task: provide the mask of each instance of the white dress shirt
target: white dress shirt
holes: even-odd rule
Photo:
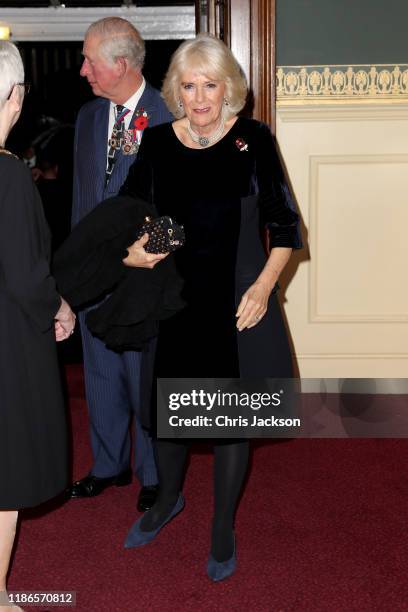
[[[138,90],[122,105],[131,111],[125,116],[124,121],[124,126],[125,130],[129,129],[129,126],[135,110],[145,89],[146,83],[144,76],[142,82]],[[107,144],[107,155],[110,149],[109,142],[116,119],[116,104],[111,101],[110,104],[109,123],[108,127]]]

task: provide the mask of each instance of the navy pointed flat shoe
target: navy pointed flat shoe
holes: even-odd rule
[[[144,517],[145,516],[140,517],[132,526],[127,535],[124,546],[126,548],[140,547],[149,543],[155,538],[163,527],[180,512],[183,510],[185,504],[185,500],[182,494],[180,494],[174,507],[168,516],[155,530],[149,531],[142,531],[140,528],[140,524]]]
[[[207,567],[207,573],[210,579],[216,582],[221,581],[229,577],[235,572],[237,563],[236,556],[236,547],[235,534],[234,537],[234,547],[232,557],[226,561],[222,562],[216,561],[210,553],[208,560]]]

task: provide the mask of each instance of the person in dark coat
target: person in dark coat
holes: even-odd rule
[[[83,49],[84,60],[80,74],[87,79],[97,98],[82,107],[76,123],[74,157],[74,188],[72,218],[74,227],[104,200],[117,194],[137,153],[145,127],[170,121],[172,117],[157,91],[146,82],[142,73],[145,52],[144,41],[130,22],[121,18],[111,17],[94,22],[86,32]],[[154,341],[143,351],[128,350],[118,353],[110,349],[98,338],[91,333],[86,324],[87,310],[80,310],[79,317],[83,347],[86,396],[89,413],[91,442],[93,461],[90,472],[72,485],[69,492],[72,498],[92,498],[100,494],[109,486],[122,486],[130,484],[133,470],[141,486],[137,504],[139,511],[145,511],[153,505],[157,494],[157,474],[151,438],[147,431],[141,426],[141,372],[150,365],[154,354]],[[134,464],[132,467],[130,424],[132,419],[134,426]]]
[[[73,151],[74,129],[71,125],[58,125],[53,127],[36,139],[36,153],[37,165],[35,170],[37,177],[33,174],[43,204],[45,216],[51,232],[52,240],[51,246],[52,258],[55,252],[69,235],[71,231],[72,197],[73,187]],[[61,365],[83,362],[81,337],[78,327],[69,340],[58,345],[58,354]],[[72,301],[68,299],[69,303],[73,306]],[[61,288],[62,293],[67,297]]]
[[[67,484],[66,423],[55,341],[65,340],[73,333],[75,316],[67,303],[59,294],[49,268],[51,239],[38,192],[32,180],[30,170],[4,147],[7,136],[20,115],[24,96],[24,69],[18,50],[12,43],[0,41],[0,189],[0,486],[0,611],[10,610],[6,587],[6,578],[15,534],[18,510],[40,504],[62,492]]]

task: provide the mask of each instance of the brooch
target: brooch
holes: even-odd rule
[[[147,112],[142,108],[135,110],[132,122],[128,129],[124,131],[123,135],[122,152],[126,155],[133,155],[137,153],[140,146],[141,141],[144,129],[148,128],[149,118]]]
[[[239,150],[240,151],[248,151],[249,149],[248,145],[242,138],[238,138],[235,140],[235,144]]]

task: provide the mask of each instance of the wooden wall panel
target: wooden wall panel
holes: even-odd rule
[[[267,123],[275,130],[275,0],[211,0],[205,1],[197,0],[196,6],[197,14],[197,31],[208,31],[223,39],[229,46],[240,63],[247,76],[251,90],[251,96],[253,100],[251,112],[253,117]]]
[[[251,50],[250,65],[251,69],[250,78],[251,87],[254,93],[254,117],[269,124],[274,132],[275,130],[275,27],[275,0],[248,0],[251,8],[250,32]]]

